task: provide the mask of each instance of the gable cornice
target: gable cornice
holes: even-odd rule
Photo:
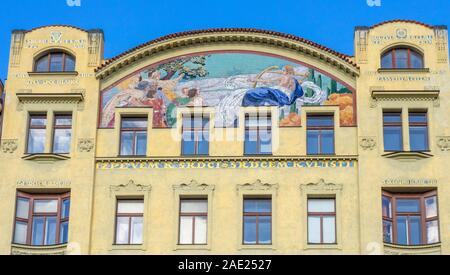
[[[359,68],[350,56],[340,53],[318,44],[296,36],[277,32],[253,29],[245,29],[232,28],[228,29],[214,29],[184,32],[170,35],[159,38],[136,47],[117,56],[107,60],[95,70],[97,78],[102,79],[147,57],[166,51],[207,44],[218,44],[235,43],[251,45],[260,45],[296,51],[302,54],[321,60],[330,66],[347,74],[354,78],[359,75]]]

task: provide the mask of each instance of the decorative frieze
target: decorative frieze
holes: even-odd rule
[[[438,63],[447,63],[448,57],[448,43],[447,45],[448,37],[448,32],[446,28],[442,27],[436,27],[434,31],[435,31],[436,43],[437,55],[437,59]]]
[[[1,150],[6,154],[12,154],[17,150],[18,146],[18,140],[16,139],[5,139],[7,140],[2,140],[1,145]]]
[[[437,145],[440,149],[441,151],[446,152],[450,151],[450,136],[442,136],[437,138]]]
[[[91,152],[94,148],[94,139],[92,138],[80,138],[78,141],[78,151],[81,153],[87,153]]]
[[[88,50],[89,54],[88,59],[88,66],[93,67],[95,67],[99,65],[99,60],[102,42],[103,38],[103,34],[100,32],[89,32],[88,35]]]
[[[195,180],[193,180],[189,183],[183,183],[179,185],[173,185],[173,189],[177,191],[213,191],[215,190],[215,186],[213,185],[209,185],[205,183],[200,183]]]
[[[133,193],[146,193],[150,192],[152,188],[151,185],[137,184],[134,180],[130,180],[126,183],[117,185],[110,186],[110,189],[111,195],[120,193],[124,193],[128,194]]]
[[[279,187],[279,185],[278,184],[274,184],[264,183],[260,180],[258,178],[258,180],[252,183],[241,184],[237,185],[237,191],[277,191]]]
[[[373,90],[372,93],[370,108],[374,108],[378,106],[378,102],[433,102],[434,107],[440,107],[440,102],[439,98],[440,92],[439,90],[426,90],[410,91],[387,91],[385,90],[381,91],[377,91]]]
[[[377,145],[375,137],[361,137],[360,140],[360,146],[363,150],[367,151],[371,151],[375,149]]]
[[[11,59],[10,63],[11,67],[18,67],[20,64],[22,48],[23,48],[25,33],[24,31],[14,31],[12,35],[11,50]]]
[[[341,184],[332,183],[328,183],[323,179],[321,179],[317,182],[313,182],[306,184],[301,184],[300,187],[301,191],[303,191],[309,193],[315,191],[320,191],[325,192],[325,191],[329,192],[333,192],[342,191],[343,189],[343,185]]]

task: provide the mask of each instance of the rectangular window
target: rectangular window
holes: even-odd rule
[[[208,201],[205,199],[184,199],[180,201],[179,240],[179,245],[207,245],[208,211]]]
[[[272,245],[272,199],[244,199],[243,236],[243,241],[244,245]]]
[[[60,244],[64,244],[68,242],[68,231],[70,207],[70,194],[54,195],[35,195],[23,193],[19,193],[17,197],[16,210],[15,227],[13,241],[16,244],[35,246],[48,246]]]
[[[334,117],[329,115],[308,115],[307,120],[307,149],[308,155],[332,155],[335,153],[334,144],[335,143],[334,136]]]
[[[428,120],[426,112],[409,112],[409,125],[410,141],[410,145],[411,151],[429,151],[428,132]]]
[[[72,136],[72,115],[56,115],[54,124],[53,133],[53,153],[58,154],[66,154],[70,153],[71,142]]]
[[[136,118],[127,117],[123,117],[121,123],[121,130],[120,153],[121,156],[146,156],[147,152],[147,135],[148,119],[136,117]]]
[[[118,200],[117,204],[116,219],[116,233],[115,244],[120,245],[139,245],[143,243],[143,228],[144,200]]]
[[[182,155],[209,155],[209,129],[210,121],[209,116],[205,115],[193,114],[188,114],[183,116],[182,133]]]
[[[383,228],[384,242],[394,244],[410,246],[419,245],[434,244],[440,242],[439,231],[439,221],[438,212],[437,193],[435,191],[423,194],[395,194],[384,192],[382,201],[383,213]]]
[[[30,115],[29,122],[28,136],[27,149],[27,153],[32,154],[45,153],[46,137],[47,116],[44,114],[41,115]]]
[[[246,114],[245,121],[245,148],[244,150],[246,155],[268,155],[272,154],[272,124],[271,115],[266,113],[261,113],[259,114]]]
[[[403,151],[403,145],[402,122],[402,112],[385,112],[383,115],[384,140],[385,152],[394,152]]]
[[[336,210],[335,199],[308,199],[308,244],[337,244],[336,235]]]

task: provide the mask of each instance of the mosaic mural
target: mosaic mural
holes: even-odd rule
[[[280,110],[280,127],[301,126],[301,112],[302,106],[313,105],[334,105],[340,107],[341,126],[353,126],[355,109],[353,93],[348,87],[324,74],[313,69],[281,58],[252,53],[215,53],[181,57],[161,64],[150,67],[122,81],[110,88],[102,92],[102,103],[100,127],[105,128],[114,128],[115,112],[116,107],[153,107],[154,111],[153,127],[172,128],[177,124],[176,118],[177,107],[216,107],[216,127],[235,127],[240,107],[259,106],[278,106]]]

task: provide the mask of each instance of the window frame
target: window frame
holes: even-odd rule
[[[309,131],[318,131],[318,153],[316,154],[310,154],[309,152],[309,148],[306,148],[307,154],[307,155],[314,156],[335,155],[336,153],[336,140],[335,119],[335,115],[333,114],[307,114],[306,131],[306,144],[309,144]],[[331,154],[327,154],[323,153],[323,135],[322,131],[330,131],[330,129],[333,133],[333,153]],[[309,126],[308,124],[308,120],[314,117],[330,117],[332,121],[333,126]]]
[[[408,126],[410,143],[410,145],[412,140],[411,137],[411,129],[415,127],[424,127],[426,130],[425,140],[426,144],[426,148],[423,150],[419,150],[419,152],[429,152],[430,150],[430,146],[429,127],[429,116],[427,111],[409,111],[408,114]],[[426,121],[424,122],[411,122],[411,116],[413,115],[417,115],[419,114],[424,115]]]
[[[63,245],[69,243],[61,243],[61,225],[64,223],[69,222],[71,210],[70,211],[71,203],[69,206],[69,216],[64,218],[62,216],[62,203],[67,200],[71,201],[71,193],[69,192],[58,194],[31,194],[23,192],[17,192],[15,205],[16,204],[14,216],[14,225],[13,236],[12,240],[13,244],[30,246],[33,247],[45,247],[59,245]],[[56,217],[55,244],[49,245],[42,244],[42,245],[32,245],[33,227],[33,222],[35,217],[44,217],[46,222],[48,217]],[[58,200],[57,208],[57,212],[47,213],[34,213],[34,207],[35,201],[41,201],[44,200]],[[14,238],[16,231],[16,226],[17,222],[26,223],[27,225],[27,231],[26,244],[20,244],[14,242]],[[17,217],[18,203],[18,199],[24,199],[28,200],[28,219]],[[45,244],[45,239],[46,231],[44,227],[43,236],[43,241]]]
[[[114,233],[114,245],[117,246],[143,245],[145,241],[145,223],[144,219],[145,209],[145,199],[143,198],[116,198],[115,220]],[[143,210],[144,208],[143,213],[119,213],[118,211],[120,202],[125,202],[127,201],[138,201],[142,202]],[[142,218],[142,228],[143,232],[142,233],[143,239],[142,237],[142,242],[138,244],[132,244],[131,242],[132,230],[131,231],[132,225],[132,218]],[[128,239],[127,243],[123,244],[118,244],[117,240],[118,218],[128,218]]]
[[[71,131],[71,138],[69,142],[69,152],[59,153],[56,154],[70,154],[72,142],[73,134],[73,115],[70,113],[66,113],[64,114],[55,114],[53,119],[52,138],[52,153],[55,153],[55,143],[56,131],[61,129],[65,130],[70,129]],[[70,118],[71,122],[70,126],[68,125],[57,125],[57,119],[61,119],[62,118]]]
[[[64,51],[51,51],[44,54],[43,54],[36,58],[34,64],[33,68],[33,72],[38,73],[58,73],[71,72],[75,72],[76,66],[76,60],[75,56],[71,54]],[[62,56],[61,70],[51,70],[52,62],[52,55],[58,55],[61,54]],[[45,71],[39,71],[37,68],[39,61],[43,60],[43,59],[47,58],[47,70]],[[66,70],[66,63],[68,58],[74,59],[73,60],[74,66],[74,70]]]
[[[425,67],[425,63],[424,54],[421,52],[417,50],[410,47],[404,46],[401,46],[397,47],[391,48],[385,51],[381,56],[380,60],[381,66],[379,66],[383,69],[400,70],[404,69],[411,70],[417,70],[424,69]],[[407,67],[405,68],[401,68],[397,67],[397,56],[396,52],[400,50],[407,50]],[[420,56],[422,64],[422,66],[417,68],[412,66],[412,53],[416,54],[416,55]],[[387,55],[391,54],[392,61],[391,62],[390,67],[383,67],[383,58],[387,56]]]
[[[149,124],[148,117],[142,116],[124,116],[122,117],[121,118],[120,124],[119,151],[119,156],[126,157],[144,157],[147,155],[148,147],[148,126]],[[123,133],[126,133],[124,132],[133,133],[132,154],[126,155],[124,155],[122,151],[123,137]],[[144,133],[145,131],[146,137],[146,153],[142,155],[138,155],[136,149],[137,151],[137,134],[140,133]],[[123,123],[127,120],[131,120],[135,121],[140,120],[145,120],[147,124],[148,125],[144,128],[145,127],[139,128],[123,128]]]
[[[47,131],[48,121],[48,115],[45,113],[30,113],[28,116],[28,125],[27,134],[26,153],[29,154],[40,154],[45,153],[46,149],[47,136],[47,132],[45,135],[44,144],[44,148],[43,152],[35,153],[30,152],[30,144],[31,130],[35,130],[35,129],[39,130],[43,130]],[[43,126],[33,126],[32,124],[32,120],[34,119],[45,119],[46,121],[45,125]]]
[[[243,206],[242,211],[243,209],[242,224],[242,244],[245,248],[245,246],[272,246],[274,242],[273,223],[273,201],[272,197],[262,197],[256,198],[243,196]],[[270,232],[271,234],[270,243],[265,244],[260,242],[259,237],[259,217],[270,217]],[[258,201],[270,201],[271,207],[271,212],[245,212],[245,200]],[[256,217],[256,220],[255,224],[256,228],[256,233],[255,237],[256,241],[255,243],[245,243],[245,217]]]
[[[198,140],[198,134],[201,133],[203,138],[205,133],[206,132],[210,138],[210,130],[211,116],[207,113],[201,113],[203,114],[195,113],[187,113],[182,115],[181,136],[181,154],[184,156],[210,156],[210,140],[207,140],[208,144],[208,153],[204,154],[200,154],[198,151],[200,140]],[[194,140],[189,142],[194,142],[194,154],[188,154],[184,153],[185,144],[184,135],[185,132],[194,132]],[[201,124],[201,128],[195,128],[195,122],[193,127],[191,122],[194,121],[198,118],[201,118],[202,123]],[[189,119],[191,123],[189,128],[185,127],[184,119]],[[208,119],[207,127],[204,128],[203,125],[204,119]]]
[[[391,212],[392,218],[385,216],[382,210],[382,220],[383,226],[385,221],[392,223],[392,243],[387,242],[383,237],[383,242],[389,244],[394,245],[411,246],[409,247],[420,246],[425,246],[439,244],[441,241],[440,223],[439,204],[439,200],[437,190],[434,190],[423,193],[393,193],[386,191],[382,191],[382,199],[387,198],[390,200],[391,208]],[[401,217],[420,216],[421,235],[420,236],[421,243],[417,245],[407,244],[406,245],[398,243],[398,238],[397,221],[399,216]],[[401,199],[411,199],[420,201],[420,212],[406,212],[397,213],[397,200]],[[436,243],[428,243],[427,228],[427,222],[438,221],[438,235],[439,241]],[[426,215],[426,207],[425,200],[432,197],[436,197],[436,206],[437,214],[435,217],[427,218]],[[409,223],[407,232],[408,236],[407,240],[411,240],[411,227]],[[384,227],[383,229],[383,234],[384,236]]]
[[[405,150],[404,147],[404,143],[403,122],[403,112],[401,111],[383,111],[382,117],[383,121],[383,142],[384,148],[382,149],[386,152],[402,152]],[[393,128],[396,127],[400,127],[400,140],[401,142],[399,150],[387,150],[386,147],[386,143],[385,132],[386,128]],[[385,116],[388,115],[392,115],[394,114],[399,115],[400,121],[401,122],[390,122],[386,123],[385,120]]]
[[[209,235],[209,218],[208,214],[209,210],[209,203],[208,198],[181,198],[179,199],[179,203],[178,236],[178,244],[176,245],[183,246],[203,246],[208,245]],[[185,243],[181,243],[181,221],[182,217],[188,217],[192,218],[192,243],[189,244]],[[206,225],[206,233],[205,240],[206,238],[206,243],[196,243],[195,240],[195,221],[197,217],[206,217],[207,224]],[[183,213],[182,210],[182,205],[184,201],[197,201],[201,202],[206,203],[207,208],[207,212],[197,213]]]
[[[336,245],[338,244],[337,221],[337,205],[336,198],[334,197],[328,197],[330,198],[324,197],[310,197],[308,198],[307,199],[307,244],[310,245]],[[312,200],[333,200],[334,204],[334,212],[310,212],[309,207],[309,201]],[[321,229],[320,236],[320,243],[314,243],[310,242],[309,237],[309,218],[311,217],[320,217],[320,231]],[[331,243],[328,243],[324,242],[324,230],[323,232],[324,227],[323,223],[324,217],[334,217],[334,230],[335,234],[334,239],[335,242]]]
[[[245,113],[244,118],[244,156],[269,156],[273,155],[273,129],[272,125],[273,121],[272,113],[268,112],[258,112],[254,113]],[[256,137],[257,151],[254,153],[246,153],[246,145],[247,141],[246,137],[248,132],[249,133],[256,130]],[[265,130],[270,133],[270,138],[271,148],[270,153],[261,152],[261,133],[260,135],[261,130]],[[270,122],[268,126],[260,126],[259,122],[262,117],[266,118]],[[254,126],[247,125],[247,121],[249,121],[251,117],[257,119],[258,125]]]

